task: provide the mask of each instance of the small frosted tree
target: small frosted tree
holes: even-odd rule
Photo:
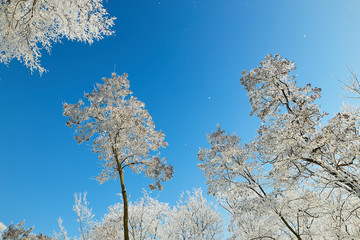
[[[151,197],[145,191],[144,197],[137,201],[129,203],[129,238],[132,240],[155,240],[160,239],[159,235],[163,227],[166,216],[169,212],[169,207],[167,203],[162,203]],[[121,221],[123,217],[123,207],[121,203],[119,203],[109,207],[108,214],[106,214],[101,221],[96,224],[91,233],[91,239],[96,240],[110,240],[123,238],[124,232],[123,234]]]
[[[90,234],[95,224],[95,223],[94,219],[93,221],[94,215],[91,208],[89,208],[89,203],[87,200],[87,194],[85,191],[83,194],[79,193],[80,194],[76,193],[74,195],[75,201],[73,207],[73,211],[76,213],[77,217],[76,221],[79,223],[79,227],[80,237],[73,237],[74,240],[80,239],[83,240],[87,240],[91,239]],[[70,240],[71,238],[72,237],[68,237],[67,232],[64,226],[63,225],[63,221],[60,217],[58,220],[58,224],[60,229],[59,233],[54,232],[54,240],[59,240],[63,239],[66,240]]]
[[[27,229],[24,226],[25,220],[16,225],[12,224],[10,224],[3,234],[4,235],[0,235],[1,239],[4,240],[52,240],[52,238],[45,235],[41,233],[37,234],[32,233],[34,227]]]
[[[101,184],[112,178],[115,179],[120,178],[124,208],[124,215],[123,219],[124,231],[124,239],[129,239],[128,218],[128,202],[124,179],[124,169],[129,168],[138,174],[143,173],[148,177],[154,179],[154,183],[150,184],[150,189],[162,189],[162,182],[172,178],[173,172],[173,167],[166,163],[166,158],[160,158],[156,152],[159,148],[168,146],[164,140],[165,136],[161,131],[155,131],[155,126],[149,113],[145,108],[145,104],[134,97],[129,89],[130,85],[126,74],[119,76],[113,73],[111,78],[103,78],[104,84],[97,84],[93,92],[89,94],[85,92],[85,97],[88,101],[87,105],[81,100],[76,104],[64,104],[64,116],[68,117],[67,126],[75,128],[75,138],[79,144],[89,141],[93,143],[93,151],[98,154],[104,168],[97,178]]]
[[[79,223],[80,227],[79,229],[83,240],[88,240],[89,238],[90,233],[91,229],[92,228],[94,223],[93,218],[94,216],[91,209],[88,207],[89,203],[87,201],[86,197],[87,193],[85,192],[82,196],[81,192],[80,194],[75,193],[74,196],[75,200],[75,204],[73,206],[74,213],[75,211],[77,215],[77,220]]]
[[[102,0],[4,0],[0,0],[0,62],[7,64],[15,58],[24,63],[31,71],[38,70],[41,75],[45,70],[40,64],[41,50],[44,49],[50,52],[52,44],[59,41],[64,37],[70,40],[75,40],[91,44],[94,40],[98,40],[114,32],[110,29],[115,18],[109,17],[107,12],[102,5]]]

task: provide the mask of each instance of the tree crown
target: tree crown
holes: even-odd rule
[[[104,168],[96,180],[102,183],[106,181],[110,178],[118,178],[117,170],[129,167],[135,172],[138,173],[144,172],[146,176],[155,180],[155,183],[150,185],[151,189],[162,188],[161,182],[165,181],[171,178],[173,173],[173,167],[167,164],[165,158],[160,158],[155,152],[160,148],[169,145],[164,141],[165,135],[160,131],[156,131],[154,123],[150,114],[145,108],[145,104],[132,95],[127,74],[120,76],[114,73],[111,78],[103,78],[104,84],[97,84],[92,93],[85,93],[86,104],[80,99],[77,104],[70,104],[64,103],[64,115],[68,117],[67,126],[75,128],[75,138],[79,144],[90,140],[93,144],[93,151],[99,154],[99,158],[103,161]]]

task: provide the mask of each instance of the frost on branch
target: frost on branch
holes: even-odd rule
[[[85,142],[89,141],[93,143],[93,151],[99,155],[99,159],[103,162],[104,169],[100,174],[97,179],[101,184],[111,178],[115,179],[119,177],[118,171],[127,167],[132,169],[136,173],[143,173],[150,178],[154,179],[154,183],[149,186],[153,189],[162,189],[162,182],[172,178],[173,170],[172,166],[168,165],[165,158],[159,158],[157,154],[152,154],[160,148],[168,145],[164,140],[165,136],[161,131],[156,131],[154,123],[149,113],[145,108],[145,104],[134,97],[129,89],[130,85],[126,74],[119,76],[113,73],[111,78],[103,78],[104,84],[98,84],[91,94],[86,93],[87,105],[81,100],[76,104],[64,104],[64,115],[69,118],[66,124],[70,127],[75,127],[75,138],[79,144]]]
[[[31,71],[37,70],[42,74],[45,70],[40,64],[41,50],[45,49],[49,54],[53,43],[58,42],[64,37],[71,41],[75,40],[91,44],[95,40],[101,39],[105,36],[113,34],[113,30],[109,29],[113,26],[115,18],[109,16],[107,12],[104,8],[101,0],[10,0],[8,1],[2,1],[0,5],[0,62],[7,64],[15,58],[24,63]]]

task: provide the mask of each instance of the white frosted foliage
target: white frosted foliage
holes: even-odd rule
[[[90,44],[95,40],[101,39],[105,36],[113,34],[113,30],[109,29],[113,26],[115,18],[109,16],[107,12],[104,8],[101,0],[2,0],[0,6],[0,62],[7,64],[14,58],[24,63],[31,71],[38,70],[41,75],[45,70],[40,64],[41,53],[44,48],[49,54],[53,43],[58,42],[64,38],[73,41],[85,42]]]
[[[187,191],[186,195],[182,194],[178,203],[169,213],[165,220],[164,227],[162,225],[161,240],[183,239],[192,240],[202,239],[213,240],[218,240],[222,239],[223,225],[223,221],[219,213],[207,199],[203,197],[201,189],[194,189],[193,192]]]

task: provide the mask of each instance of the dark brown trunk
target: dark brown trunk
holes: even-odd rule
[[[124,240],[129,240],[129,236],[128,219],[128,206],[127,195],[124,182],[123,171],[124,170],[120,169],[119,170],[120,179],[122,192],[124,211],[123,217],[124,235]]]
[[[123,202],[123,206],[124,211],[123,216],[124,237],[124,240],[129,240],[129,236],[128,219],[128,206],[127,195],[124,182],[123,169],[121,165],[121,163],[118,157],[118,155],[115,147],[113,146],[112,148],[114,156],[116,161],[117,167],[117,169],[119,173],[120,180],[122,192]]]

